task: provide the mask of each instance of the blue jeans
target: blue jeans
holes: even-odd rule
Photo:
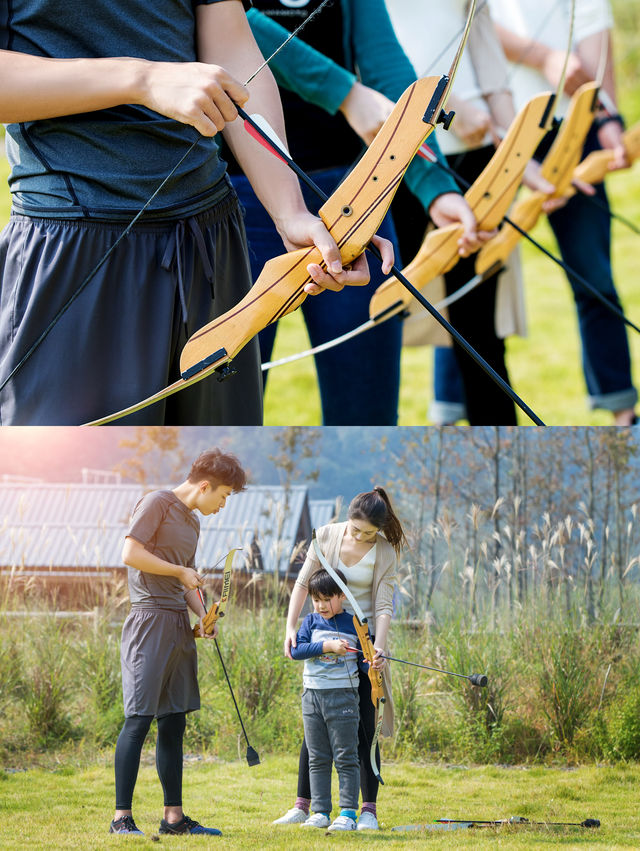
[[[434,424],[439,425],[453,424],[459,420],[466,418],[466,406],[464,390],[464,386],[453,347],[437,346],[434,349],[434,389],[433,398],[429,407],[429,418]]]
[[[633,407],[637,400],[637,392],[632,383],[629,347],[624,323],[589,293],[572,276],[568,276],[576,304],[582,347],[582,360],[590,407],[616,411]],[[610,220],[604,184],[597,184],[595,197],[607,207],[603,210],[578,192],[565,207],[548,217],[558,244],[563,260],[619,309],[620,304],[612,277],[610,254]],[[587,138],[583,156],[599,148],[593,127]]]
[[[396,425],[400,378],[401,321],[398,316],[332,349],[315,356],[324,425]],[[343,334],[369,319],[368,305],[375,288],[385,280],[377,260],[369,255],[371,282],[367,287],[346,287],[339,293],[329,292],[306,298],[301,307],[312,346],[316,346]],[[243,175],[232,175],[232,181],[245,211],[245,220],[253,280],[257,278],[267,260],[284,252],[282,241],[269,217]],[[345,176],[345,168],[333,168],[312,173],[312,178],[329,196]],[[270,360],[276,333],[275,322],[259,334],[262,362]],[[397,252],[395,230],[391,219],[388,215],[377,232],[392,241]],[[316,212],[323,203],[303,185],[303,191],[308,208]]]

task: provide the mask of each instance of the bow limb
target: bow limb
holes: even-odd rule
[[[227,554],[223,570],[223,582],[220,600],[212,606],[203,618],[203,626],[206,634],[211,634],[218,619],[224,616],[227,602],[229,597],[232,571],[232,565],[235,553],[243,548],[234,548]],[[195,638],[201,637],[199,624],[195,624],[193,630]]]
[[[372,769],[379,782],[383,783],[380,773],[380,769],[376,762],[376,749],[383,721],[385,700],[382,673],[379,669],[373,667],[373,662],[376,652],[371,638],[368,621],[350,590],[327,560],[321,549],[314,529],[312,533],[312,545],[317,558],[321,565],[327,572],[345,595],[354,612],[353,621],[360,643],[363,655],[369,665],[368,674],[371,685],[371,699],[376,711],[377,717],[375,731],[370,747],[370,760]]]
[[[446,99],[449,83],[447,77],[431,77],[415,81],[403,94],[373,142],[357,165],[321,207],[319,214],[338,245],[343,265],[347,265],[363,252],[378,228],[408,165],[418,149],[434,128],[434,115]],[[183,349],[180,360],[181,378],[143,400],[87,424],[103,425],[140,410],[185,388],[216,372],[221,379],[230,374],[229,362],[260,330],[298,307],[305,299],[304,285],[312,281],[307,271],[309,263],[324,264],[318,248],[308,247],[279,256],[267,262],[254,285],[236,306],[194,333]]]

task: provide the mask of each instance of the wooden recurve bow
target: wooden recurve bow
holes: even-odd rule
[[[406,90],[378,134],[357,165],[322,206],[319,214],[339,247],[343,265],[349,264],[362,253],[377,231],[408,165],[418,149],[433,129],[439,115],[439,104],[447,77],[430,77],[416,81]],[[319,250],[313,246],[281,255],[268,261],[251,289],[237,305],[193,334],[183,349],[180,360],[181,379],[143,400],[88,425],[102,425],[138,411],[216,372],[223,378],[230,374],[229,362],[260,330],[298,307],[305,300],[304,286],[312,280],[306,268],[311,263],[324,264]],[[427,121],[428,105],[436,101],[438,112]]]

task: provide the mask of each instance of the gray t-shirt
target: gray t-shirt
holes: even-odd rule
[[[14,211],[37,217],[127,219],[143,205],[197,137],[199,141],[144,216],[176,219],[209,209],[229,191],[214,138],[199,137],[196,129],[137,105],[124,105],[98,111],[7,126],[6,149],[11,168],[10,183]],[[195,7],[220,0],[156,0],[152,3],[127,0],[14,0],[8,4],[0,3],[0,48],[44,57],[63,58],[130,57],[169,62],[196,61],[195,32]]]
[[[145,495],[136,505],[127,535],[142,544],[149,552],[171,563],[188,567],[194,567],[200,528],[198,516],[181,502],[172,491],[157,491]],[[159,608],[175,610],[186,610],[184,586],[174,577],[148,573],[128,567],[128,581],[131,604],[138,608]]]

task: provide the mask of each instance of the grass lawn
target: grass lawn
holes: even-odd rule
[[[187,813],[208,825],[220,827],[225,835],[219,839],[200,837],[154,837],[161,813],[160,786],[149,756],[139,775],[133,815],[146,837],[120,837],[107,835],[113,796],[112,768],[108,756],[101,765],[45,771],[40,769],[1,775],[0,784],[0,844],[2,848],[55,848],[121,847],[122,841],[140,847],[157,847],[158,841],[175,849],[207,845],[223,848],[317,849],[325,842],[340,848],[369,845],[401,849],[429,846],[447,848],[640,848],[640,818],[637,801],[640,766],[561,768],[440,767],[411,764],[384,765],[385,783],[379,797],[379,815],[383,829],[376,833],[325,836],[324,830],[301,829],[298,825],[273,827],[270,822],[291,806],[295,787],[297,760],[291,757],[266,757],[262,765],[249,769],[244,762],[187,761],[184,796]],[[427,823],[438,817],[492,819],[518,815],[534,821],[578,821],[597,817],[603,825],[598,829],[511,826],[439,832],[391,832],[392,826]]]

